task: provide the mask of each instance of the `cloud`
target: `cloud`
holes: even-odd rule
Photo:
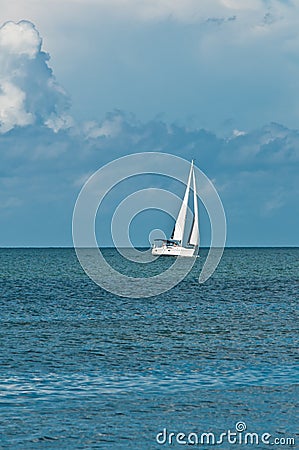
[[[231,0],[183,0],[111,0],[65,0],[61,3],[68,5],[78,6],[87,4],[91,7],[98,7],[105,13],[112,11],[117,17],[130,15],[140,20],[157,20],[170,19],[185,23],[192,23],[204,20],[209,17],[217,17],[236,12],[240,14],[251,12],[267,10],[269,6],[273,7],[279,3],[277,0],[270,0],[267,5],[263,0],[251,0],[247,1]]]
[[[2,52],[6,53],[6,55],[25,55],[32,59],[36,57],[37,54],[40,50],[42,41],[37,31],[31,23],[26,21],[22,21],[17,24],[13,22],[8,22],[3,25],[0,30],[0,45]]]
[[[63,89],[59,86],[49,65],[49,55],[42,50],[42,39],[32,23],[22,21],[17,23],[9,22],[0,28],[0,186],[0,207],[7,212],[4,218],[0,214],[0,245],[71,245],[70,226],[72,210],[78,193],[87,176],[106,163],[118,157],[134,152],[161,151],[181,156],[189,160],[195,157],[197,165],[221,188],[221,194],[229,221],[230,244],[257,244],[276,243],[285,227],[285,218],[290,217],[286,243],[298,243],[298,197],[299,131],[276,123],[272,123],[252,129],[229,122],[226,138],[203,127],[178,124],[160,117],[152,120],[143,119],[119,110],[108,113],[100,120],[73,120],[68,114],[69,101]],[[204,24],[222,35],[222,26],[238,27],[238,17],[232,23],[212,21]],[[215,55],[202,52],[202,62],[219,58],[219,52]],[[205,34],[202,39],[209,49],[222,44],[213,40],[209,43]],[[274,220],[269,231],[269,222],[263,223],[265,219]],[[220,72],[221,78],[227,75],[225,67]],[[213,105],[213,114],[217,112],[215,106],[220,103],[218,99]],[[212,90],[204,86],[210,97]],[[214,103],[208,97],[206,105]],[[147,87],[146,83],[142,86],[143,92]],[[247,108],[245,100],[242,107]]]
[[[38,9],[35,0],[27,0],[25,5],[23,0],[4,0],[3,8],[7,15],[12,15],[15,10],[21,14],[40,18],[55,17],[55,20],[61,21],[61,16],[65,16],[74,20],[80,20],[85,16],[87,11],[92,11],[91,20],[96,19],[97,23],[102,21],[105,22],[109,18],[113,18],[117,20],[128,20],[128,18],[142,22],[173,21],[183,24],[203,23],[209,18],[226,18],[236,15],[249,23],[255,21],[257,17],[263,18],[267,12],[275,13],[292,6],[290,2],[282,2],[278,0],[270,0],[266,1],[260,0],[183,0],[44,0]]]
[[[32,113],[26,111],[25,106],[25,101],[26,97],[25,93],[18,87],[12,83],[3,79],[0,86],[1,87],[0,100],[0,130],[2,133],[10,130],[15,126],[25,126],[34,123],[34,117]]]
[[[234,129],[233,132],[233,137],[237,137],[242,136],[247,134],[245,133],[247,132],[236,129]]]
[[[256,127],[273,120],[294,127],[299,119],[298,95],[299,89],[298,40],[298,2],[284,2],[276,0],[79,0],[44,0],[40,3],[33,0],[2,0],[1,5],[2,17],[31,17],[41,28],[47,48],[55,58],[55,64],[65,85],[72,95],[73,109],[80,117],[90,121],[95,117],[100,117],[115,107],[132,112],[146,121],[158,113],[165,113],[169,122],[192,116],[196,117],[197,124],[216,131],[224,121],[231,118],[235,121],[234,128],[245,129]]]
[[[115,137],[121,132],[123,123],[123,116],[120,112],[116,114],[109,114],[101,124],[94,121],[88,122],[84,124],[83,128],[87,138],[95,139],[101,137]]]
[[[234,139],[225,139],[205,130],[171,124],[159,119],[143,122],[118,110],[108,114],[103,120],[89,124],[77,124],[72,127],[55,131],[37,123],[15,128],[8,133],[0,134],[0,147],[2,151],[0,157],[0,180],[2,208],[10,213],[0,220],[1,240],[2,245],[71,245],[70,226],[72,211],[78,192],[90,174],[111,160],[135,152],[155,151],[168,152],[189,159],[195,158],[198,166],[219,186],[229,223],[229,245],[256,245],[280,242],[281,232],[285,227],[286,216],[293,217],[283,244],[297,243],[298,201],[299,132],[276,124],[271,124],[246,133],[235,133]],[[176,188],[169,180],[150,179],[150,185],[169,189]],[[142,187],[147,187],[145,178],[132,183],[129,188],[133,191]],[[38,223],[40,241],[36,241],[36,228]],[[108,204],[107,217],[115,206]],[[15,242],[15,235],[22,237],[23,241]],[[24,229],[22,217],[26,217],[27,225]],[[102,217],[103,222],[109,218]],[[15,234],[10,236],[13,229]]]
[[[56,130],[69,125],[63,117],[66,113],[69,103],[67,95],[57,82],[48,64],[49,55],[42,51],[42,39],[33,24],[27,21],[21,21],[17,23],[7,21],[0,29],[0,133],[5,133],[16,127],[21,127],[36,123],[48,126]]]
[[[287,196],[285,192],[280,189],[274,192],[272,197],[271,197],[265,201],[263,212],[266,215],[272,213],[274,210],[281,209],[284,205],[286,201]]]

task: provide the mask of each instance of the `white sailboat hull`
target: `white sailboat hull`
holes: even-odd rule
[[[188,248],[179,246],[173,247],[167,247],[161,246],[163,247],[154,247],[152,250],[152,255],[157,256],[174,256],[191,257],[195,255],[195,248]]]

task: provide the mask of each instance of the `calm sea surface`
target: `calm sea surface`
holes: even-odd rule
[[[271,434],[271,439],[292,437],[299,441],[296,435],[295,408],[298,401],[298,340],[298,305],[299,249],[227,249],[215,275],[203,285],[198,284],[199,265],[206,254],[205,250],[186,279],[166,294],[147,299],[129,299],[114,296],[93,283],[83,272],[72,249],[0,249],[0,363],[0,449],[132,449],[185,448],[177,443],[161,445],[156,442],[156,434],[166,429],[168,433],[214,432],[217,436],[228,429],[236,431],[236,423],[242,421],[250,432]],[[106,249],[108,260],[128,270],[126,259],[121,262],[115,250]],[[217,447],[224,449],[247,448],[225,442]],[[248,446],[252,448],[270,448],[261,443]],[[292,448],[285,445],[277,445],[273,448]],[[196,448],[211,448],[204,444]],[[165,259],[157,264],[166,265]]]

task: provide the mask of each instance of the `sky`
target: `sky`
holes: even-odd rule
[[[228,246],[272,246],[299,245],[298,233],[299,104],[299,1],[249,0],[31,0],[0,0],[0,246],[72,246],[71,227],[72,213],[78,193],[89,175],[114,158],[137,152],[152,151],[166,152],[189,159],[196,158],[196,163],[215,184],[225,208],[228,227]],[[143,228],[164,226],[166,234],[171,225],[168,219],[148,214],[139,218],[133,228],[136,245],[146,244]],[[115,192],[114,201],[103,213],[106,230],[101,237],[103,245],[110,245],[109,229],[110,217],[117,200]],[[182,187],[170,185],[167,180],[148,179],[148,184],[154,183],[182,195]],[[209,229],[204,211],[202,221],[204,232],[203,244],[208,244]],[[137,179],[122,190],[122,195],[145,184]]]

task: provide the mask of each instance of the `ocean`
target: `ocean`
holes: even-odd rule
[[[156,297],[136,299],[116,296],[104,290],[89,279],[79,264],[73,249],[0,249],[0,300],[1,304],[0,353],[0,449],[130,449],[145,450],[163,448],[209,448],[214,446],[224,449],[251,448],[268,449],[270,444],[277,448],[294,448],[299,439],[296,428],[295,416],[298,399],[298,307],[299,248],[227,248],[218,269],[205,284],[198,284],[199,266],[207,251],[201,250],[201,257],[186,278],[171,290]],[[104,253],[110,262],[130,271],[127,260],[119,258],[116,250],[105,249]],[[252,443],[245,445],[246,432]],[[157,261],[163,270],[166,261]]]

